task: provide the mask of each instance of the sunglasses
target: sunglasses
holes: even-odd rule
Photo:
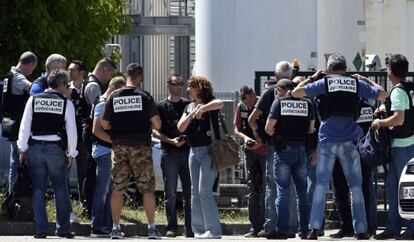
[[[174,86],[184,86],[184,82],[168,82],[169,85]]]

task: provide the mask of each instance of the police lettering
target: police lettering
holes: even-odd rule
[[[327,79],[328,83],[328,92],[335,92],[339,91],[350,92],[356,93],[356,89],[357,83],[356,79],[344,77],[336,77],[334,78],[329,78]]]
[[[37,98],[36,98],[34,100],[34,113],[46,113],[63,114],[63,112],[64,100],[60,99]]]
[[[368,122],[372,122],[373,120],[373,115],[372,108],[368,107],[363,107],[362,109],[361,107],[360,115],[357,121],[357,123]]]
[[[308,116],[308,104],[306,101],[292,100],[282,100],[281,103],[281,115],[284,116]]]
[[[113,100],[114,113],[123,112],[138,111],[142,111],[142,96],[140,95],[135,95],[133,96],[115,97]]]

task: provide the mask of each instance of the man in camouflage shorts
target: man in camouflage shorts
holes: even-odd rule
[[[132,171],[133,175],[139,192],[143,194],[149,192],[154,192],[155,188],[155,182],[153,169],[152,152],[152,148],[144,145],[137,147],[132,147],[117,145],[112,148],[113,150],[112,154],[113,166],[112,172],[113,180],[113,189],[116,191],[126,191],[128,184],[129,176]]]
[[[148,239],[158,239],[158,233],[155,227],[155,198],[154,193],[155,187],[155,183],[152,160],[151,137],[151,129],[160,130],[161,123],[153,97],[147,92],[139,88],[142,78],[142,68],[139,64],[133,63],[127,66],[126,81],[126,86],[113,92],[108,99],[105,106],[105,110],[102,122],[103,129],[110,130],[112,141],[112,155],[113,167],[112,171],[113,183],[113,191],[111,197],[111,206],[113,221],[113,228],[111,234],[111,239],[119,239],[123,238],[119,222],[123,203],[123,194],[127,189],[129,174],[133,174],[138,189],[143,195],[143,201],[144,207],[148,220]]]

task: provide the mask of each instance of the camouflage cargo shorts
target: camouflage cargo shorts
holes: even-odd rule
[[[152,154],[152,148],[147,146],[141,145],[143,146],[132,147],[120,145],[117,145],[112,148],[112,156],[113,166],[112,170],[113,186],[113,190],[118,191],[126,191],[127,189],[131,172],[135,180],[136,186],[140,193],[155,192],[155,180],[153,167]]]

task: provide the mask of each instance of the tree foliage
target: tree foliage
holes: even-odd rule
[[[88,70],[92,69],[97,61],[103,56],[102,49],[105,43],[110,41],[114,34],[124,34],[128,32],[130,27],[130,18],[124,15],[127,6],[124,0],[0,0],[0,74],[4,74],[11,66],[16,64],[21,53],[28,50],[32,51],[39,57],[39,66],[36,70],[36,74],[45,70],[44,63],[49,54],[56,53],[64,55],[69,60],[76,59],[84,61],[87,66]]]

